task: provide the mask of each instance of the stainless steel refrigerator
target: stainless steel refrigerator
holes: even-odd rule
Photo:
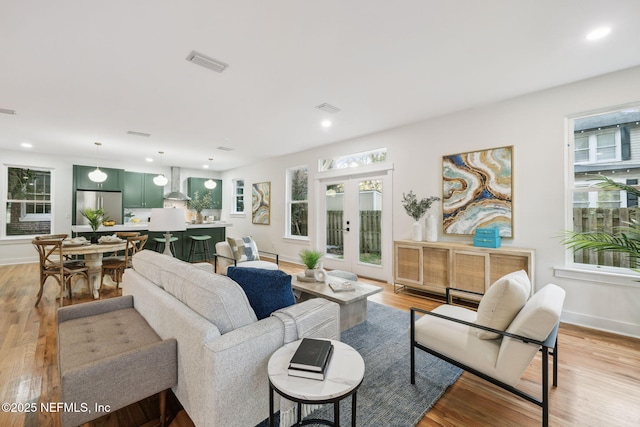
[[[76,215],[76,225],[89,225],[88,220],[81,214],[81,210],[88,208],[97,209],[102,208],[105,213],[105,218],[116,221],[117,224],[122,224],[122,192],[90,191],[78,190],[76,193],[76,205],[75,209]]]

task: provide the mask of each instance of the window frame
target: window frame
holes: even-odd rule
[[[301,165],[297,166],[286,168],[286,186],[285,227],[284,237],[288,239],[308,241],[310,240],[309,231],[310,226],[307,226],[307,235],[296,235],[291,233],[292,225],[292,209],[294,204],[306,204],[307,208],[307,220],[309,225],[310,221],[309,200],[309,195],[310,191],[309,187],[310,181],[310,170],[308,165]],[[292,179],[294,172],[305,168],[307,176],[307,192],[305,200],[292,200]]]
[[[594,187],[587,187],[584,182],[576,179],[576,166],[595,166],[615,162],[624,162],[628,160],[622,153],[622,136],[619,126],[600,129],[590,132],[589,146],[590,150],[594,148],[591,136],[603,133],[610,129],[615,130],[615,137],[616,159],[597,160],[590,151],[589,161],[575,162],[576,147],[575,136],[575,121],[582,118],[613,113],[619,111],[640,110],[640,101],[629,104],[574,114],[565,118],[566,144],[566,167],[565,230],[574,230],[573,210],[574,206],[574,195],[581,193],[592,193],[587,196],[590,205],[595,201],[599,204],[601,197],[592,194],[609,191]],[[608,283],[613,275],[619,279],[619,284],[628,284],[628,279],[633,278],[637,279],[640,275],[627,267],[608,266],[575,262],[573,250],[566,248],[565,253],[565,266],[554,268],[556,276],[570,278],[583,278],[585,273],[591,275],[591,281],[601,283]],[[619,191],[620,208],[627,207],[627,196],[625,191]],[[640,158],[637,165],[629,165],[634,169],[640,167]],[[594,273],[601,274],[602,278],[593,276]],[[640,185],[633,186],[640,189]]]
[[[30,213],[25,213],[22,221],[26,223],[31,222],[41,222],[48,219],[50,231],[44,234],[51,234],[55,232],[55,218],[54,214],[55,210],[55,172],[54,168],[49,167],[14,164],[3,164],[2,171],[0,202],[2,205],[0,215],[3,225],[0,229],[0,240],[13,240],[30,239],[43,233],[37,232],[29,234],[11,235],[7,234],[8,209],[7,208],[8,203],[22,203],[21,211],[25,210],[25,203],[48,203],[50,214]],[[9,169],[24,169],[49,173],[49,185],[48,200],[8,199],[9,185]]]
[[[232,187],[233,185],[232,194],[232,201],[231,205],[232,207],[230,215],[235,216],[245,216],[246,214],[245,212],[247,204],[246,203],[246,180],[243,178],[237,178],[232,180]],[[240,197],[242,197],[243,205],[243,210],[238,212],[237,207],[238,201]],[[238,194],[238,188],[239,190],[238,181],[243,183],[242,187],[243,191],[242,195]]]

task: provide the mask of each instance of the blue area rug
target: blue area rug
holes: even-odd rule
[[[357,393],[357,426],[413,427],[423,418],[426,413],[462,373],[460,369],[422,351],[416,350],[416,385],[410,385],[409,312],[368,301],[368,320],[342,333],[341,340],[359,351],[365,362],[365,376],[362,384]],[[340,425],[351,425],[351,398],[349,397],[340,402]],[[307,417],[333,420],[333,405],[326,405]]]

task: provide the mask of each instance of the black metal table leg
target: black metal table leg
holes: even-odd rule
[[[340,413],[339,406],[340,402],[339,401],[335,401],[337,402],[334,402],[334,426],[339,426],[340,424]]]
[[[352,398],[352,419],[351,423],[352,427],[355,427],[356,425],[356,410],[357,406],[356,401],[357,391],[353,393]]]
[[[274,422],[275,422],[273,413],[274,399],[274,394],[273,396],[274,391],[270,383],[269,385],[269,427],[274,427]]]

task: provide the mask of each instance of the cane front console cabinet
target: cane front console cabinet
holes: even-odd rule
[[[409,288],[437,294],[445,295],[447,286],[481,293],[485,293],[492,283],[501,277],[513,271],[525,270],[534,284],[535,258],[535,249],[508,247],[493,248],[477,247],[471,244],[450,242],[421,242],[406,240],[394,241],[394,290]]]

